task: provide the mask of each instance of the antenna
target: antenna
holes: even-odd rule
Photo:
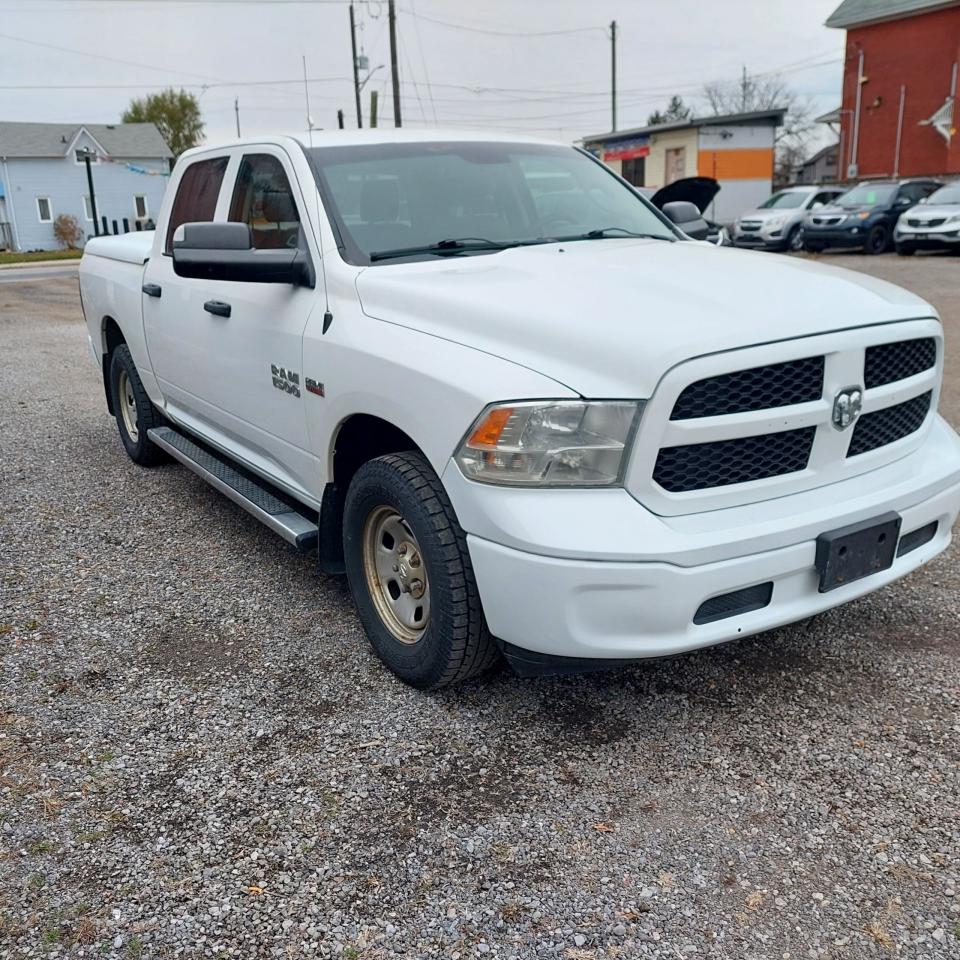
[[[313,123],[310,111],[309,92],[308,85],[306,59],[304,54],[302,58],[303,68],[303,73],[306,108],[306,114],[310,144],[311,148],[313,147],[312,135]]]
[[[323,249],[319,187],[316,178],[312,155],[310,161],[310,168],[313,175],[313,181],[311,185],[315,201],[315,238],[319,252],[320,270],[324,291],[325,309],[323,320],[322,333],[326,334],[333,319],[329,302],[329,290],[326,279],[325,264],[325,253]],[[312,154],[313,146],[313,122],[310,114],[309,93],[307,75],[306,56],[302,56],[309,143]]]

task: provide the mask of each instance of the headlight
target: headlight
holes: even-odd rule
[[[537,401],[493,405],[485,410],[471,428],[456,455],[456,462],[469,479],[496,484],[532,486],[610,486],[621,483],[628,445],[643,406],[639,401]]]
[[[764,225],[766,229],[773,230],[781,228],[787,221],[787,216],[780,216],[774,218],[768,219]]]
[[[869,219],[871,215],[871,211],[862,211],[856,214],[856,218],[862,221]]]
[[[948,223],[960,222],[960,214],[955,214],[948,217],[946,221]]]

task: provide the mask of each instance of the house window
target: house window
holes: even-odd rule
[[[85,195],[83,198],[85,219],[88,221],[93,221],[92,203],[89,195]]]
[[[38,197],[36,200],[39,223],[48,223],[52,222],[52,211],[50,199],[47,197]]]
[[[80,164],[84,164],[88,153],[87,148],[84,148],[75,150],[75,163]],[[93,150],[89,150],[90,160],[92,164],[99,164],[100,160],[99,154]]]
[[[147,198],[143,195],[134,195],[135,209],[135,215],[137,219],[146,219],[148,216]]]

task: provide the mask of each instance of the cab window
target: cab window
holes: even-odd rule
[[[229,221],[246,223],[250,226],[253,246],[258,249],[295,248],[299,243],[300,220],[288,179],[279,160],[275,156],[264,154],[252,154],[243,156],[234,189],[228,217]]]
[[[176,196],[172,206],[168,224],[165,246],[165,253],[171,253],[174,232],[182,223],[201,222],[209,222],[213,220],[220,189],[227,166],[228,160],[227,156],[192,162],[184,172],[179,184]]]

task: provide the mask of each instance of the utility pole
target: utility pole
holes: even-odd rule
[[[611,128],[612,132],[617,130],[617,91],[616,87],[617,79],[616,51],[617,35],[617,23],[614,19],[610,25],[611,49],[611,118],[612,116]]]
[[[747,70],[745,65],[742,66],[741,89],[741,113],[746,112],[748,83]]]
[[[86,173],[91,207],[91,211],[94,227],[95,237],[100,235],[96,202],[91,165],[91,157],[93,154],[89,147],[83,150],[83,156],[86,168]]]
[[[240,138],[241,134],[239,114],[239,105],[238,98],[235,98],[235,105],[236,127],[237,137]]]
[[[396,27],[396,21],[395,0],[389,0],[388,6],[390,53],[393,94],[394,127],[401,127],[400,93],[397,60]]]
[[[352,2],[349,7],[349,13],[353,67],[353,76],[358,129],[362,127],[362,118],[359,77],[358,72],[358,65],[356,37],[354,6]]]
[[[374,88],[370,95],[370,124],[371,128],[377,128],[378,100],[378,91]]]

